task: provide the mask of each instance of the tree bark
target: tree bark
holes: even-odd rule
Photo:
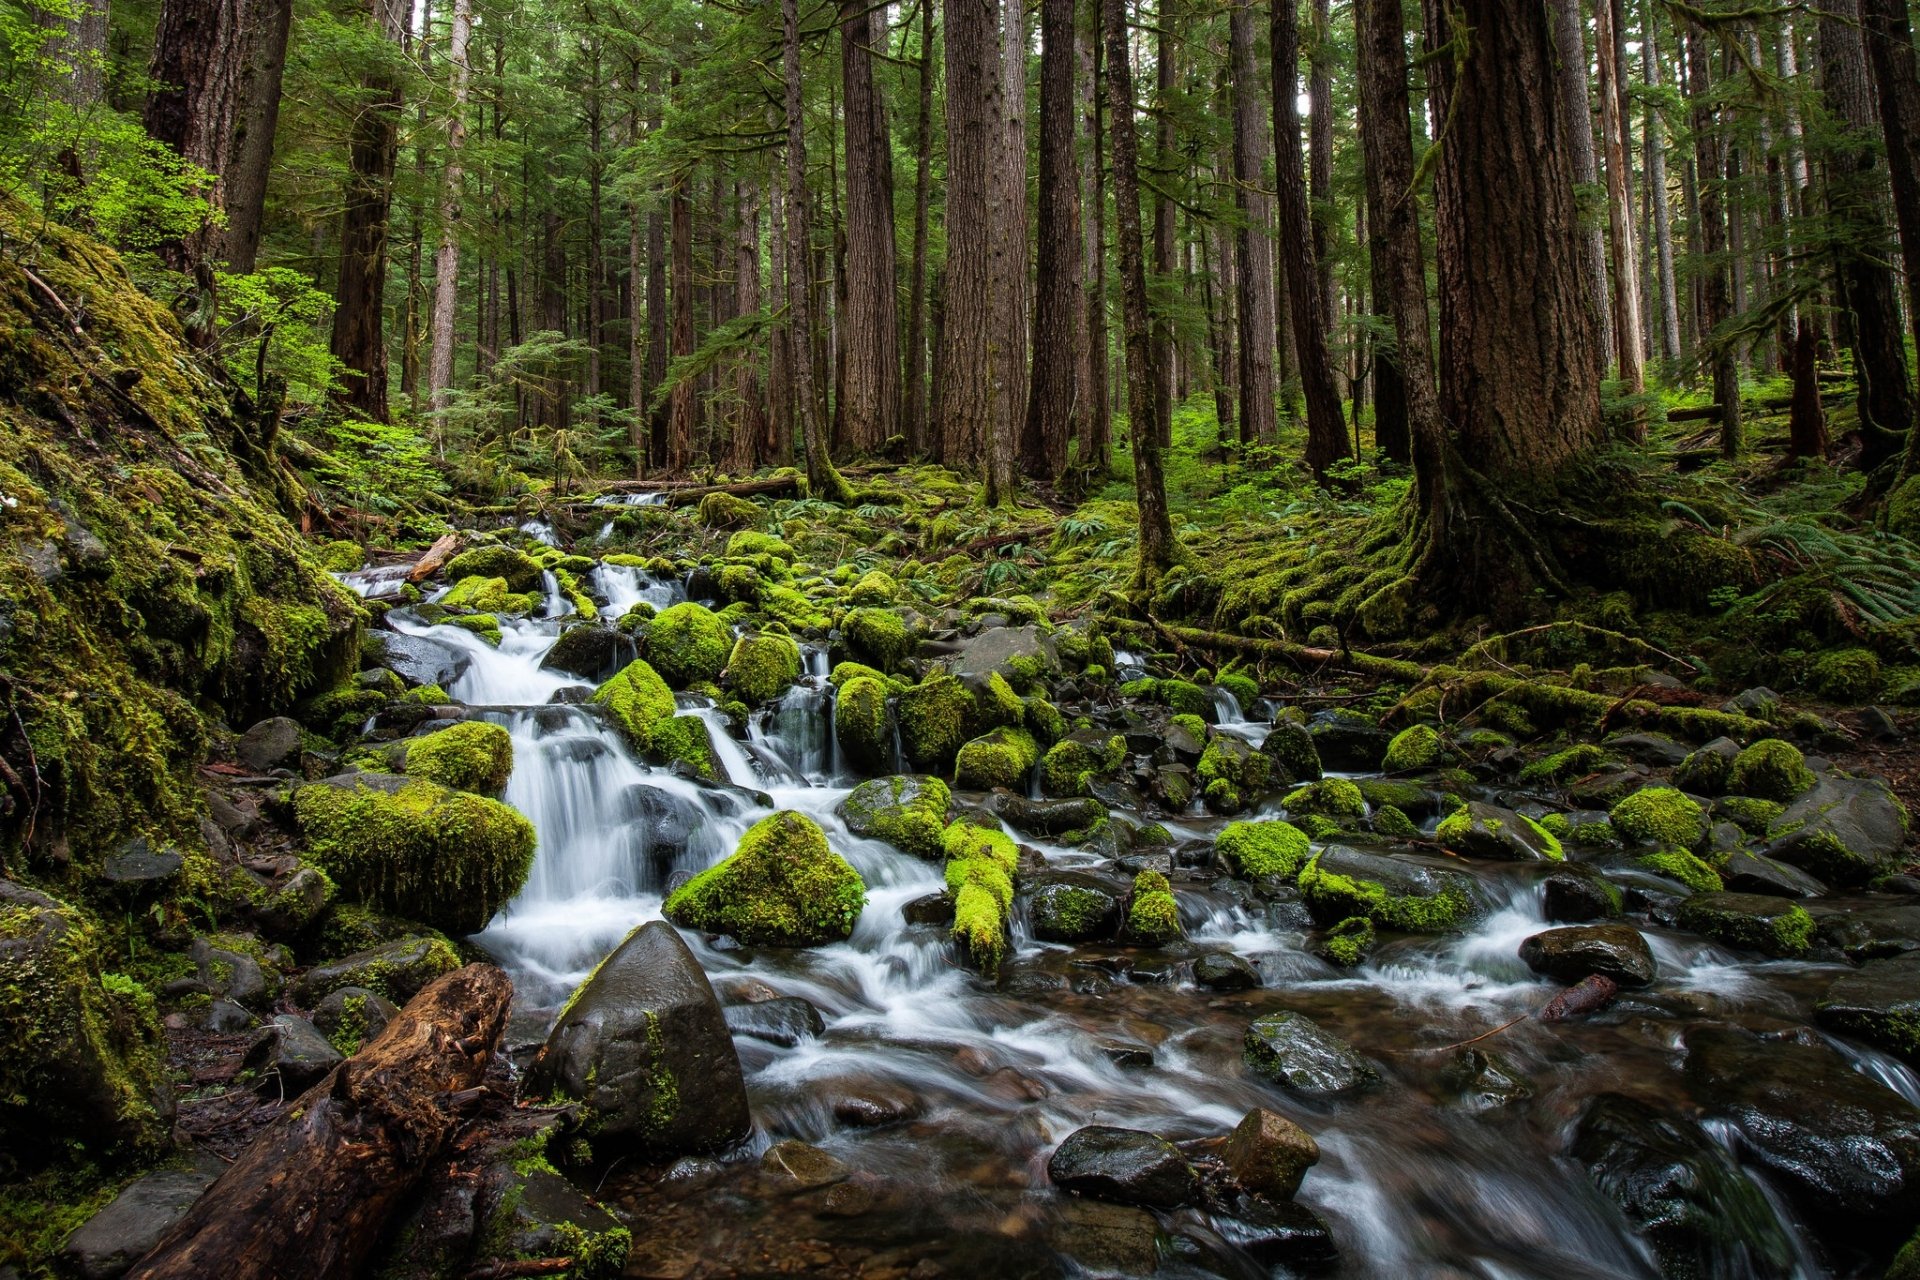
[[[1629,126],[1622,108],[1622,73],[1613,23],[1612,0],[1597,0],[1595,7],[1596,45],[1599,60],[1602,133],[1605,151],[1609,250],[1613,267],[1613,318],[1614,352],[1618,377],[1627,396],[1638,397],[1645,392],[1639,263],[1629,182],[1630,155]],[[1628,412],[1628,434],[1642,440],[1646,432],[1646,412],[1637,405]]]
[[[250,48],[238,133],[233,144],[232,174],[227,184],[225,252],[229,272],[248,275],[255,270],[263,229],[264,204],[271,169],[292,11],[292,0],[255,0],[252,7]]]
[[[993,172],[990,214],[993,226],[994,258],[990,286],[994,321],[990,350],[995,397],[990,429],[984,441],[985,500],[989,507],[1014,500],[1015,460],[1028,399],[1028,242],[1026,208],[1026,29],[1024,0],[1004,0],[998,5],[1001,71],[996,130],[1000,156]]]
[[[847,441],[856,451],[872,453],[899,432],[900,384],[892,150],[885,108],[873,74],[876,23],[884,30],[885,12],[859,0],[842,0],[841,19],[846,151],[846,201],[845,310],[840,320],[846,365],[841,412]]]
[[[786,131],[787,223],[786,227],[790,310],[797,358],[792,362],[792,380],[796,415],[805,446],[810,497],[841,503],[851,500],[851,489],[833,466],[828,450],[826,426],[817,392],[812,360],[806,354],[813,329],[811,317],[811,262],[804,118],[801,84],[801,52],[797,0],[782,0],[784,104]]]
[[[231,169],[235,131],[252,45],[249,0],[166,0],[161,4],[148,73],[156,87],[148,96],[143,120],[148,135],[212,176],[211,189],[201,192],[216,210],[226,208],[226,179]],[[193,274],[203,263],[219,256],[219,229],[209,224],[180,241],[161,246],[161,257],[170,267]]]
[[[1000,98],[1001,71],[996,0],[949,6],[944,34],[947,90],[948,173],[945,212],[947,255],[943,284],[944,318],[937,353],[939,394],[935,408],[941,460],[951,465],[982,462],[1005,389],[997,384],[1003,366],[993,358],[996,340],[995,286],[1003,268],[998,257],[1003,248],[995,206],[995,169],[1004,145]]]
[[[1866,38],[1888,158],[1889,172],[1906,280],[1908,320],[1915,335],[1920,335],[1920,80],[1916,76],[1916,57],[1906,7],[1897,0],[1863,0]],[[1901,481],[1920,473],[1920,427],[1910,419],[1902,423],[1907,437],[1897,476]]]
[[[1675,270],[1665,142],[1658,105],[1650,101],[1645,112],[1643,153],[1655,238],[1656,274],[1659,299],[1663,358],[1671,365],[1682,357],[1682,344]],[[1661,85],[1661,64],[1657,44],[1656,11],[1651,0],[1645,0],[1642,11],[1642,49],[1644,80],[1649,89],[1658,90]]]
[[[749,471],[766,462],[767,416],[759,369],[753,356],[742,352],[734,366],[735,395],[739,402],[732,463],[735,471]],[[749,315],[762,309],[761,293],[758,204],[751,186],[739,183],[736,194],[738,227],[735,248],[735,315]]]
[[[1599,189],[1599,178],[1588,89],[1588,62],[1580,0],[1552,0],[1554,37],[1557,59],[1556,87],[1561,97],[1577,185],[1591,191]],[[1583,219],[1583,235],[1586,241],[1588,284],[1600,323],[1603,351],[1613,351],[1614,343],[1607,301],[1609,294],[1605,233],[1598,219]]]
[[[369,74],[364,83],[369,100],[354,120],[350,150],[330,351],[347,374],[341,400],[348,409],[371,421],[387,421],[387,356],[383,324],[389,223],[402,92],[397,72],[383,67]],[[410,9],[404,0],[372,0],[374,17],[389,48],[382,52],[395,57],[407,30]]]
[[[1080,175],[1075,143],[1077,49],[1073,0],[1041,0],[1042,43],[1036,288],[1033,362],[1020,463],[1031,478],[1056,482],[1067,469],[1069,442],[1084,435],[1078,421],[1089,411],[1080,387],[1085,340],[1082,284],[1083,268],[1079,189]]]
[[[428,380],[429,403],[436,412],[447,408],[447,393],[453,381],[460,255],[461,212],[464,178],[462,164],[466,130],[465,117],[470,71],[468,52],[471,29],[471,0],[454,0],[448,46],[452,102],[447,123],[447,157],[441,185],[441,239],[435,257],[434,290],[431,325],[431,353]]]
[[[1088,83],[1087,127],[1092,140],[1088,185],[1090,190],[1089,246],[1087,254],[1088,368],[1091,414],[1080,462],[1103,484],[1111,470],[1111,403],[1110,346],[1108,325],[1106,203],[1104,44],[1101,0],[1087,0],[1091,14],[1091,65]]]
[[[1174,247],[1177,209],[1168,191],[1179,163],[1174,144],[1175,131],[1173,102],[1177,65],[1173,33],[1180,19],[1175,0],[1157,0],[1155,30],[1155,164],[1159,172],[1154,197],[1151,275],[1156,289],[1170,290],[1174,273]],[[1152,315],[1155,377],[1152,421],[1158,442],[1164,448],[1171,445],[1171,420],[1174,397],[1175,353],[1171,319],[1163,309]]]
[[[1240,218],[1234,229],[1234,276],[1238,293],[1237,319],[1239,440],[1243,446],[1274,438],[1277,431],[1275,403],[1274,336],[1276,330],[1273,245],[1266,230],[1271,223],[1271,201],[1265,190],[1265,169],[1270,133],[1266,127],[1256,58],[1253,0],[1233,0],[1229,9],[1229,54],[1232,106],[1234,199]]]
[[[1331,337],[1337,324],[1330,228],[1333,197],[1333,124],[1331,54],[1328,44],[1331,19],[1329,0],[1312,0],[1313,37],[1308,60],[1309,134],[1309,186],[1316,282],[1322,309],[1320,330]]]
[[[1737,457],[1744,445],[1737,365],[1732,344],[1719,332],[1733,313],[1726,204],[1726,151],[1719,133],[1718,115],[1709,98],[1712,86],[1702,34],[1691,29],[1686,36],[1699,186],[1698,248],[1703,257],[1703,344],[1709,348],[1715,400],[1723,406],[1721,418],[1721,450],[1727,458]]]
[[[671,298],[671,352],[674,360],[693,355],[695,341],[692,209],[688,189],[690,176],[684,169],[674,175],[669,201]],[[680,474],[692,465],[698,411],[692,380],[681,376],[674,381],[669,392],[667,469]]]
[[[915,135],[917,151],[914,222],[906,361],[904,414],[909,455],[923,457],[929,452],[930,409],[927,382],[928,357],[927,318],[930,166],[933,149],[932,110],[935,69],[933,53],[934,0],[919,0],[921,11],[919,58],[919,89]]]
[[[1298,0],[1273,0],[1271,14],[1273,123],[1276,141],[1278,206],[1282,256],[1286,270],[1293,331],[1307,418],[1306,461],[1316,479],[1324,480],[1331,465],[1352,455],[1339,392],[1334,381],[1318,276],[1303,165],[1297,95],[1298,69]]]
[[[1131,67],[1128,56],[1125,0],[1103,0],[1108,104],[1112,128],[1113,173],[1126,354],[1126,378],[1139,523],[1136,585],[1147,592],[1173,562],[1175,552],[1166,495],[1161,450],[1153,426],[1154,371],[1138,182],[1138,149]]]
[[[410,1001],[374,1042],[338,1067],[260,1134],[130,1273],[131,1280],[324,1280],[361,1274],[371,1263],[384,1227],[431,1165],[458,1124],[458,1095],[479,1085],[506,1026],[512,986],[500,969],[477,963],[437,979]]]

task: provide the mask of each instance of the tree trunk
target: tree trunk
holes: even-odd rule
[[[840,412],[849,446],[860,452],[873,453],[899,432],[900,388],[892,150],[884,103],[875,82],[873,67],[876,23],[884,30],[885,12],[859,0],[842,0],[841,19],[846,148],[846,250],[844,271],[846,306],[840,321],[846,368]]]
[[[1916,58],[1906,7],[1898,0],[1863,0],[1866,41],[1876,89],[1887,152],[1894,208],[1906,278],[1908,319],[1913,333],[1920,336],[1920,79],[1916,79]],[[1920,426],[1910,419],[1902,423],[1907,441],[1898,474],[1900,481],[1920,473]],[[1873,465],[1864,456],[1862,465]]]
[[[1562,99],[1576,183],[1589,190],[1598,188],[1600,180],[1593,136],[1593,128],[1588,92],[1588,62],[1580,0],[1552,0],[1554,37],[1557,59],[1556,88]],[[1603,351],[1610,352],[1615,348],[1607,302],[1609,295],[1605,233],[1598,221],[1588,225],[1582,220],[1587,257],[1588,285],[1600,324]]]
[[[1229,9],[1229,52],[1233,129],[1234,203],[1241,216],[1234,230],[1234,275],[1237,287],[1239,439],[1242,446],[1274,438],[1276,432],[1274,351],[1275,317],[1273,243],[1266,232],[1271,222],[1271,201],[1265,190],[1265,169],[1270,133],[1266,127],[1256,59],[1253,0],[1233,0]]]
[[[1157,0],[1155,29],[1155,162],[1159,177],[1154,196],[1151,274],[1158,290],[1170,289],[1173,275],[1176,207],[1168,192],[1180,162],[1174,147],[1174,96],[1176,73],[1174,30],[1180,19],[1175,0]],[[1157,441],[1164,448],[1171,445],[1171,420],[1174,397],[1175,354],[1171,320],[1163,308],[1153,316],[1154,372],[1153,423]]]
[[[1569,127],[1587,128],[1586,119],[1567,121],[1548,16],[1543,8],[1482,0],[1428,0],[1428,27],[1435,47],[1447,45],[1456,19],[1472,30],[1471,47],[1459,65],[1444,57],[1429,64],[1442,102],[1449,103],[1434,188],[1440,312],[1440,418],[1450,433],[1441,481],[1424,485],[1432,551],[1427,583],[1460,605],[1500,617],[1526,613],[1535,587],[1566,588],[1549,552],[1527,533],[1508,500],[1515,494],[1551,493],[1567,465],[1596,445],[1602,433],[1599,391],[1602,345],[1591,283],[1589,241],[1578,214]]]
[[[1702,34],[1691,30],[1686,34],[1699,186],[1698,247],[1703,256],[1703,344],[1710,347],[1714,400],[1721,405],[1721,449],[1725,457],[1737,457],[1744,445],[1737,365],[1731,340],[1720,331],[1733,313],[1726,209],[1725,150],[1719,134],[1718,114],[1710,101],[1711,82]]]
[[[1630,152],[1628,123],[1622,108],[1621,84],[1623,77],[1613,23],[1612,0],[1597,0],[1595,7],[1597,53],[1599,58],[1602,131],[1605,150],[1609,248],[1613,266],[1613,328],[1617,374],[1627,396],[1638,397],[1645,392],[1639,265],[1629,181]],[[1643,439],[1646,432],[1646,411],[1636,405],[1630,412],[1626,425],[1632,438]]]
[[[684,169],[675,174],[669,200],[671,297],[671,354],[677,360],[693,354],[695,342],[692,209],[688,191],[690,176]],[[667,468],[674,473],[684,473],[692,464],[698,411],[692,380],[682,375],[674,380],[669,392],[668,453]]]
[[[1324,480],[1330,465],[1351,455],[1340,394],[1334,381],[1314,252],[1312,229],[1304,178],[1297,96],[1298,66],[1298,0],[1273,0],[1271,12],[1273,124],[1276,139],[1277,183],[1282,255],[1286,270],[1293,331],[1307,418],[1306,462],[1317,480]]]
[[[1107,279],[1106,195],[1104,50],[1102,0],[1087,0],[1091,14],[1091,67],[1088,83],[1087,127],[1091,137],[1089,246],[1087,251],[1088,367],[1091,412],[1087,439],[1079,462],[1091,470],[1097,483],[1105,483],[1111,468],[1111,419]]]
[[[385,1227],[460,1123],[456,1110],[461,1093],[479,1086],[506,1025],[512,986],[500,969],[477,963],[437,979],[408,1003],[376,1040],[337,1068],[262,1132],[128,1274],[134,1280],[324,1280],[361,1274],[371,1263]]]
[[[762,457],[767,436],[766,412],[758,368],[752,355],[742,353],[734,366],[735,393],[740,405],[734,444],[733,468],[737,472],[751,470],[769,460]],[[758,205],[750,185],[739,184],[736,197],[738,223],[735,250],[735,315],[749,315],[761,309]]]
[[[928,243],[930,164],[933,150],[932,109],[935,69],[933,54],[934,0],[920,0],[921,12],[919,67],[919,90],[915,136],[917,151],[914,222],[906,362],[904,414],[909,455],[923,457],[929,452],[930,410],[927,385],[928,345],[927,339]]]
[[[768,439],[772,458],[783,463],[792,461],[793,405],[792,374],[794,351],[786,260],[785,199],[780,183],[775,183],[770,200],[770,280],[775,310],[787,312],[788,320],[774,327],[769,338],[769,367],[768,390],[769,406]]]
[[[796,358],[792,364],[792,381],[798,424],[804,441],[810,497],[843,504],[852,498],[851,488],[834,468],[828,453],[826,427],[817,393],[812,360],[804,354],[811,344],[811,262],[804,119],[801,86],[801,53],[797,0],[782,0],[784,103],[786,131],[787,223],[786,227],[790,306]]]
[[[1057,481],[1066,470],[1069,442],[1084,435],[1077,421],[1089,410],[1081,396],[1079,371],[1084,354],[1084,332],[1082,236],[1074,120],[1077,104],[1074,0],[1041,0],[1042,43],[1036,288],[1033,363],[1020,462],[1029,478]]]
[[[646,399],[644,403],[649,422],[649,463],[657,469],[668,466],[669,407],[659,402],[660,390],[665,381],[670,343],[668,300],[668,265],[666,222],[657,193],[647,213],[646,232],[647,275],[646,282],[647,344],[645,368]],[[663,126],[658,112],[659,85],[656,78],[650,89],[656,108],[648,123],[649,136]]]
[[[402,92],[397,73],[385,66],[370,73],[364,81],[369,100],[356,116],[352,132],[330,350],[347,375],[341,401],[351,411],[371,421],[387,421],[387,355],[383,325],[389,223]],[[404,0],[373,0],[373,13],[388,47],[382,54],[397,58],[411,10]]]
[[[1217,223],[1200,231],[1201,273],[1206,305],[1211,352],[1218,452],[1223,459],[1228,453],[1237,421],[1236,392],[1238,369],[1235,342],[1234,298],[1237,288],[1232,246],[1225,228]]]
[[[1643,153],[1654,230],[1663,358],[1672,366],[1682,355],[1678,295],[1676,282],[1664,134],[1658,106],[1650,101],[1645,112]],[[1656,11],[1651,0],[1643,4],[1642,41],[1644,80],[1649,89],[1658,90],[1661,85],[1661,65],[1657,47]]]
[[[1138,157],[1132,75],[1128,56],[1125,0],[1103,0],[1108,104],[1112,132],[1113,176],[1126,354],[1126,380],[1139,519],[1136,585],[1147,594],[1173,561],[1175,552],[1166,497],[1161,450],[1152,425],[1154,373],[1139,196]]]
[[[37,25],[54,34],[39,54],[56,68],[54,89],[62,102],[84,114],[104,101],[106,72],[109,66],[110,6],[107,0],[74,0],[61,14],[38,8],[32,13]],[[71,161],[77,169],[80,159],[76,156]]]
[[[990,348],[994,401],[984,445],[985,500],[989,507],[1014,500],[1015,460],[1027,404],[1029,331],[1027,285],[1029,265],[1026,208],[1026,26],[1023,0],[1006,0],[998,4],[1001,69],[996,128],[999,157],[991,176],[990,216],[994,246],[991,287],[993,326]]]
[[[1323,333],[1332,336],[1337,324],[1330,228],[1333,197],[1333,158],[1332,53],[1329,47],[1330,0],[1312,0],[1313,35],[1308,68],[1309,124],[1309,184],[1316,280],[1322,309],[1320,328]]]
[[[463,175],[462,156],[466,134],[465,116],[470,72],[468,51],[471,29],[471,0],[453,0],[448,49],[452,102],[447,124],[447,158],[441,186],[441,240],[435,256],[435,279],[431,326],[431,360],[428,379],[429,402],[435,411],[447,408],[447,392],[453,381],[458,292]]]
[[[994,203],[996,166],[1005,144],[1000,106],[1001,69],[996,0],[950,6],[944,36],[947,86],[946,109],[948,164],[945,214],[947,255],[943,286],[945,316],[937,352],[939,388],[937,416],[941,460],[950,465],[980,463],[996,424],[997,388],[995,285],[1003,269],[998,256],[1002,247]]]
[[[273,155],[292,12],[292,0],[256,0],[252,7],[250,47],[238,134],[233,143],[232,172],[227,183],[225,253],[229,272],[248,275],[255,270],[262,233],[264,205]]]
[[[628,202],[629,229],[627,298],[629,327],[628,342],[629,405],[628,440],[633,459],[635,479],[644,479],[647,471],[647,433],[646,426],[647,398],[651,392],[646,366],[646,218],[637,198]],[[627,130],[629,146],[637,145],[641,137],[638,92],[638,62],[636,58],[631,67],[635,100],[630,104]]]
[[[148,135],[212,176],[211,188],[201,192],[216,211],[225,208],[235,133],[253,44],[250,19],[255,11],[248,0],[166,0],[161,4],[148,73],[155,86],[146,103],[144,122]],[[182,239],[161,246],[161,258],[172,268],[196,275],[201,265],[219,256],[220,230],[210,224]],[[211,339],[210,321],[200,338]],[[210,275],[202,288],[211,288]]]

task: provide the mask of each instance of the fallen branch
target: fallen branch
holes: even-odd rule
[[[575,1259],[571,1257],[549,1257],[495,1262],[477,1268],[467,1273],[467,1280],[516,1280],[516,1278],[567,1274],[573,1267]]]
[[[460,539],[458,534],[449,533],[436,540],[409,572],[407,581],[419,583],[437,572],[459,547]]]
[[[1355,652],[1303,645],[1284,640],[1255,638],[1169,625],[1149,616],[1149,621],[1156,631],[1170,642],[1195,647],[1283,659],[1303,668],[1337,666],[1379,678],[1410,682],[1427,678],[1431,669],[1414,662]]]
[[[1447,1052],[1473,1045],[1497,1035],[1526,1020],[1532,1015],[1524,1013],[1500,1026],[1469,1039],[1438,1047],[1425,1047],[1403,1050],[1389,1050],[1388,1052],[1400,1055]]]

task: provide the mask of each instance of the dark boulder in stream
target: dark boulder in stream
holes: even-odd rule
[[[1048,1162],[1049,1177],[1056,1186],[1097,1199],[1171,1210],[1189,1201],[1198,1191],[1197,1175],[1174,1145],[1153,1134],[1138,1130],[1096,1125],[1074,1131],[1054,1152]]]
[[[748,1135],[751,1125],[742,1073],[728,1024],[703,970],[672,925],[656,920],[637,928],[601,965],[563,1009],[528,1077],[531,1090],[542,1095],[564,1094],[587,1104],[598,1118],[598,1145],[655,1155],[708,1153],[724,1150]]]
[[[1519,956],[1535,972],[1571,984],[1594,974],[1603,975],[1628,988],[1649,985],[1655,974],[1655,961],[1643,935],[1629,926],[1602,924],[1551,929],[1526,938],[1519,947]]]
[[[1354,1047],[1300,1013],[1285,1011],[1258,1018],[1246,1030],[1243,1047],[1246,1064],[1256,1073],[1300,1095],[1312,1096],[1340,1094],[1374,1082],[1379,1078],[1376,1069]]]
[[[1895,957],[1870,961],[1858,971],[1843,975],[1834,981],[1816,1007],[1817,1020],[1824,1026],[1842,1034],[1856,1036],[1900,1056],[1910,1063],[1920,1063],[1920,952],[1909,952]]]

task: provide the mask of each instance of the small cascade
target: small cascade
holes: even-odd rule
[[[1222,727],[1246,724],[1246,718],[1237,697],[1226,689],[1216,686],[1211,690],[1217,725]]]
[[[571,601],[561,590],[557,576],[551,571],[547,571],[542,574],[544,596],[543,617],[550,619],[564,617],[577,611]]]
[[[338,580],[361,597],[369,599],[395,599],[401,597],[413,568],[413,564],[400,564],[377,566],[333,575]]]
[[[658,611],[686,600],[686,594],[680,582],[672,579],[659,580],[639,567],[602,563],[594,569],[593,580],[598,593],[607,600],[609,616],[621,617],[637,603],[648,602]]]
[[[793,775],[808,785],[826,785],[832,780],[834,747],[831,716],[833,700],[831,691],[800,682],[788,690],[774,706],[755,712],[749,723],[750,740],[781,762]]]
[[[518,526],[519,530],[542,545],[552,547],[560,546],[554,527],[548,522],[536,519],[529,519]]]
[[[389,612],[387,623],[403,634],[426,637],[467,656],[468,666],[447,692],[459,702],[479,706],[525,706],[546,704],[562,689],[582,683],[575,677],[541,669],[540,664],[559,636],[557,624],[546,620],[501,619],[502,640],[497,648],[473,632],[452,625],[428,625],[406,610]]]

